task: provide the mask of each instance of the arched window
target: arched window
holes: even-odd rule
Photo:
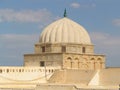
[[[49,74],[51,72],[50,68],[49,70]]]
[[[91,58],[91,61],[95,61],[95,58]]]
[[[71,61],[72,59],[73,58],[69,57],[66,59]]]
[[[45,46],[42,46],[42,52],[45,52]]]
[[[103,59],[99,58],[98,57],[97,61],[101,61]]]
[[[7,69],[7,72],[9,72],[9,69]]]
[[[0,73],[2,73],[2,69],[0,69]]]
[[[19,69],[19,72],[21,72],[21,69]]]
[[[76,58],[74,59],[77,61],[80,59]]]
[[[53,68],[52,71],[53,72],[54,72]]]
[[[84,47],[82,47],[82,53],[85,53],[86,52],[86,48]]]
[[[62,46],[62,52],[66,52],[66,46]]]
[[[45,66],[45,62],[44,61],[40,61],[40,65],[41,67]]]

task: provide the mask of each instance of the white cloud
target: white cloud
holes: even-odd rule
[[[74,8],[79,8],[80,6],[80,4],[75,2],[73,4],[72,2],[70,6]]]
[[[84,8],[92,8],[96,7],[96,4],[94,3],[82,4],[75,2],[74,2],[69,5],[73,8],[81,8],[79,7]]]
[[[115,19],[112,21],[113,25],[118,26],[120,26],[120,19]]]
[[[1,44],[0,45],[0,49],[2,52],[0,52],[1,53],[3,53],[3,52],[5,53],[6,53],[11,52],[9,53],[14,55],[11,55],[11,56],[15,55],[14,56],[16,56],[16,54],[20,53],[20,50],[22,52],[29,52],[30,51],[31,53],[31,50],[34,50],[34,44],[38,42],[39,40],[39,35],[35,34],[31,35],[33,34],[29,35],[29,34],[24,35],[20,34],[22,35],[12,34],[2,34],[4,35],[0,35],[0,40]],[[13,53],[17,51],[18,51],[18,53]],[[4,56],[5,55],[6,57],[6,54],[2,55]],[[5,52],[4,51],[8,51],[6,52]],[[21,53],[23,54],[25,53]],[[9,56],[8,54],[7,56]],[[1,54],[0,55],[1,57]]]
[[[21,34],[3,34],[1,35],[0,36],[0,43],[1,41],[0,48],[0,63],[1,61],[0,65],[23,65],[23,55],[27,53],[34,53],[34,44],[38,42],[39,40],[39,36],[38,34],[34,34],[28,35],[30,34],[23,34],[25,35]]]
[[[37,40],[38,40],[39,36],[40,35],[34,34],[36,35],[32,34],[31,35],[27,34],[24,35],[20,34],[22,35],[16,34],[3,34],[1,35],[0,36],[0,41],[1,43],[0,48],[4,48],[2,47],[6,48],[10,48],[15,49],[18,47],[25,47],[23,48],[27,47],[26,48],[30,46],[29,44],[31,44]]]
[[[119,42],[120,38],[120,37],[110,35],[110,34],[103,33],[97,32],[93,32],[95,33],[91,33],[91,37],[94,42],[100,46],[103,45],[101,46],[109,47],[113,48],[117,46],[120,46],[120,40]]]
[[[35,10],[19,10],[19,11],[12,9],[0,9],[0,22],[45,22],[49,21],[52,16],[51,12],[49,12],[49,11],[45,9]]]

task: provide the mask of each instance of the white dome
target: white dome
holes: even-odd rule
[[[61,19],[54,22],[46,27],[41,34],[40,39],[40,43],[69,43],[84,44],[91,44],[91,41],[89,36],[87,32],[82,26],[71,20],[65,17]]]

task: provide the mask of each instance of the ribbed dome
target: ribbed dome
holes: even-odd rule
[[[41,34],[40,39],[40,43],[69,43],[84,44],[91,44],[91,41],[89,36],[87,32],[82,26],[71,20],[65,17],[61,19],[54,22],[46,27]]]

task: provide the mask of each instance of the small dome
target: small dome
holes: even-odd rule
[[[91,44],[91,41],[89,36],[87,32],[82,26],[71,20],[65,17],[63,18],[58,20],[49,25],[45,28],[41,34],[40,38],[39,42],[40,40],[40,43],[69,43],[84,44]]]

